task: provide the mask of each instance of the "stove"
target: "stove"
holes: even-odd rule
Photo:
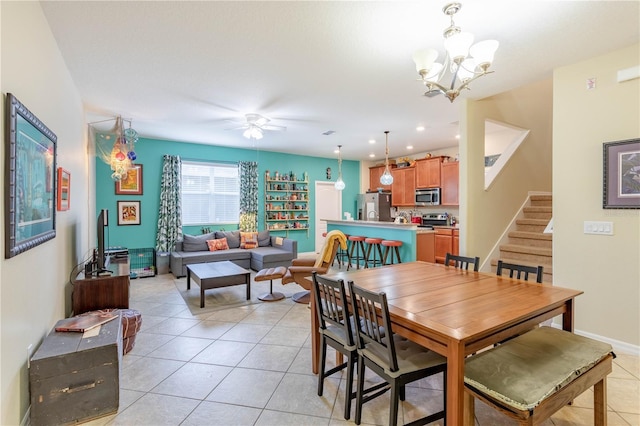
[[[433,229],[434,226],[449,226],[449,218],[448,214],[444,213],[431,213],[422,215],[422,224],[418,227]]]

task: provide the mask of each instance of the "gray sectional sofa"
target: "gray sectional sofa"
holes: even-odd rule
[[[174,249],[170,255],[170,264],[171,272],[177,277],[187,276],[186,266],[190,264],[212,262],[228,260],[244,268],[250,268],[257,271],[278,266],[290,266],[291,260],[297,257],[297,241],[292,239],[272,236],[268,231],[262,231],[258,233],[258,247],[246,249],[240,247],[240,231],[218,231],[196,236],[185,234],[182,241],[177,242]],[[207,240],[219,239],[226,238],[229,249],[213,251],[209,251]]]

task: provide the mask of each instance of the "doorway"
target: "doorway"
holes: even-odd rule
[[[327,223],[323,219],[340,220],[342,215],[342,191],[336,190],[333,182],[323,182],[315,181],[315,188],[315,249],[316,253],[320,253],[324,243],[323,233],[327,231]]]

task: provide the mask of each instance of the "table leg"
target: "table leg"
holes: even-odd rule
[[[464,394],[464,344],[457,342],[451,342],[448,347],[447,368],[446,424],[456,426],[462,425],[464,417],[464,406],[463,402]]]
[[[203,280],[201,280],[200,283],[200,308],[204,308],[205,304],[205,286]]]
[[[563,326],[563,330],[568,331],[573,333],[574,330],[573,327],[574,312],[573,305],[573,299],[568,299],[565,303],[566,310],[562,318]]]
[[[191,272],[188,267],[187,270],[187,281],[186,279],[187,285],[187,290],[191,289],[190,288],[190,280]]]
[[[247,273],[246,275],[245,273],[246,291],[246,300],[250,300],[250,273]]]

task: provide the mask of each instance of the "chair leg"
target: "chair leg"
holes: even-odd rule
[[[348,272],[352,265],[351,263],[353,256],[353,252],[355,244],[354,242],[350,242],[350,243],[347,250],[348,256],[348,260],[347,270]]]
[[[347,379],[345,397],[345,406],[344,417],[346,421],[350,419],[351,406],[354,371],[356,356],[351,352],[348,357],[347,374]]]
[[[594,385],[594,426],[603,426],[607,424],[607,396],[606,375],[604,378]]]
[[[402,393],[399,385],[395,381],[391,384],[390,405],[390,409],[389,426],[396,426],[397,424],[398,409],[399,401],[400,394]]]
[[[318,388],[317,392],[318,396],[323,396],[323,388],[325,376],[325,370],[326,356],[327,348],[325,340],[325,336],[321,334],[320,337],[320,357],[319,361],[318,382]]]
[[[383,262],[382,265],[387,265],[387,259],[389,251],[389,247],[387,246],[385,246],[383,258]]]
[[[369,267],[369,258],[371,251],[372,244],[368,244],[365,255],[365,259],[364,266],[365,269]],[[375,256],[375,251],[374,253],[374,258]],[[375,266],[375,261],[373,263]]]
[[[358,379],[356,399],[356,403],[355,424],[359,426],[361,422],[362,408],[363,403],[364,383],[365,367],[364,362],[360,357],[357,362],[358,366]]]
[[[401,263],[400,252],[399,254],[399,249],[397,246],[393,248],[396,250],[394,250],[396,255],[397,263]]]

